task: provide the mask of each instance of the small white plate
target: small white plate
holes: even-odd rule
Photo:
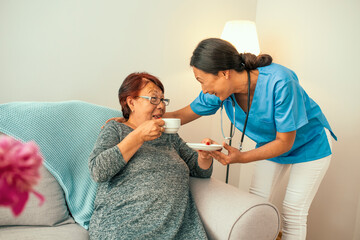
[[[186,143],[189,147],[195,150],[212,151],[214,151],[222,149],[222,145],[215,144],[207,145],[203,143]]]

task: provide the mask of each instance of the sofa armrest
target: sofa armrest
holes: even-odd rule
[[[198,211],[203,223],[209,239],[222,239],[271,240],[276,239],[280,226],[280,218],[279,213],[276,207],[261,197],[242,191],[236,188],[213,178],[207,179],[194,178],[190,177],[190,188],[197,207]]]

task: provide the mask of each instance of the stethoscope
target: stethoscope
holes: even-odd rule
[[[233,114],[233,122],[231,123],[230,132],[230,137],[226,137],[223,130],[223,119],[222,115],[223,108],[223,104],[225,100],[221,102],[221,114],[220,112],[221,118],[221,131],[223,136],[225,140],[229,140],[229,145],[231,145],[231,142],[235,132],[235,126],[234,128],[235,120],[235,100],[230,95],[231,102],[232,100]],[[242,146],[245,134],[245,132],[248,120],[250,107],[250,82],[251,84],[250,77],[250,73],[251,72],[247,71],[248,79],[248,86],[247,105],[247,109],[245,121],[243,128],[241,139],[239,146],[239,150],[241,151],[242,150]]]

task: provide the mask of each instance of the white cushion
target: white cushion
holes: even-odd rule
[[[63,240],[89,240],[89,235],[87,231],[77,223],[72,224],[67,224],[59,226],[51,227],[27,226],[0,227],[0,239],[13,240]]]
[[[43,165],[40,169],[41,178],[39,182],[34,189],[45,197],[45,201],[42,206],[39,206],[39,199],[32,194],[31,194],[23,212],[17,217],[14,216],[10,208],[0,207],[0,226],[28,225],[32,225],[51,226],[60,225],[70,223],[74,223],[74,221],[70,215],[65,201],[64,194],[63,190],[56,180]]]
[[[280,225],[280,216],[276,207],[264,199],[260,197],[238,189],[213,178],[208,179],[190,178],[190,188],[200,216],[202,220],[209,239],[224,240],[240,239],[253,240],[264,240],[275,239],[279,231]]]

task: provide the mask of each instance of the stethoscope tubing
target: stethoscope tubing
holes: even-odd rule
[[[244,138],[247,125],[249,115],[250,107],[250,82],[251,84],[250,77],[250,73],[251,72],[247,71],[248,79],[248,88],[247,105],[247,109],[245,121],[242,133],[242,135],[240,143],[239,150],[242,150],[242,146]]]
[[[250,87],[251,81],[250,77],[250,73],[247,69],[248,81],[248,86],[247,103],[247,107],[246,116],[244,124],[241,138],[239,146],[239,150],[241,151],[242,150],[242,146],[244,139],[246,129],[249,115],[250,107]],[[235,120],[236,120],[235,115],[235,102],[231,95],[230,97],[232,102],[233,110],[233,123],[231,124],[230,133],[230,137],[225,137],[223,130],[223,125],[222,116],[222,112],[221,115],[221,129],[223,137],[227,140],[229,140],[229,145],[231,146],[232,139],[234,135],[235,129],[234,127],[234,132],[232,126],[234,125],[235,128]],[[223,103],[225,100],[221,102],[221,112],[223,108]]]

